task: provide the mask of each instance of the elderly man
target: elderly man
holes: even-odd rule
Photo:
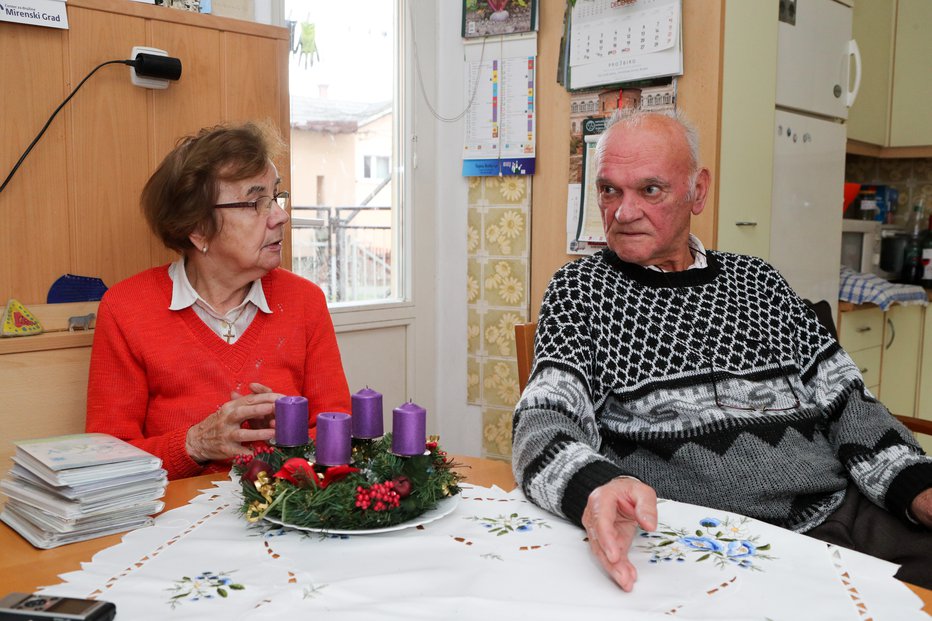
[[[649,531],[657,527],[656,496],[740,513],[902,564],[898,577],[929,588],[932,581],[932,463],[908,432],[865,388],[857,367],[775,269],[758,258],[705,250],[690,230],[690,218],[702,212],[710,183],[709,170],[698,166],[696,132],[675,115],[624,111],[603,134],[597,147],[597,189],[608,249],[560,268],[550,283],[540,310],[533,372],[514,414],[514,473],[530,500],[583,526],[599,563],[625,591],[632,589],[637,573],[627,554],[638,526]]]

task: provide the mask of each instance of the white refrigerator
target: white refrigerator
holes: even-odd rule
[[[772,195],[770,261],[784,276],[800,296],[815,301],[826,299],[837,312],[843,207],[843,192],[846,144],[846,119],[860,82],[860,59],[856,44],[851,38],[852,8],[835,0],[790,0],[781,4],[778,44],[773,185]]]

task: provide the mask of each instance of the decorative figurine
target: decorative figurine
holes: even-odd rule
[[[2,319],[2,329],[0,329],[0,336],[4,337],[29,336],[42,333],[43,329],[37,318],[23,304],[16,300],[11,298],[8,302],[5,308]]]
[[[81,330],[87,330],[91,329],[91,325],[96,316],[95,313],[91,313],[81,316],[75,316],[69,317],[68,324],[68,331]]]

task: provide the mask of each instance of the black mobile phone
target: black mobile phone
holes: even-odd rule
[[[116,608],[113,603],[101,601],[72,598],[20,593],[11,593],[0,599],[0,621],[110,621],[115,618]]]

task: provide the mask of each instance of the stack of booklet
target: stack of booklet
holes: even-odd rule
[[[0,481],[0,490],[8,496],[0,518],[37,548],[49,548],[124,531],[151,524],[151,516],[161,511],[164,505],[159,499],[164,495],[167,478],[160,459],[115,437],[105,434],[92,433],[38,439],[15,442],[14,465],[6,479]]]

